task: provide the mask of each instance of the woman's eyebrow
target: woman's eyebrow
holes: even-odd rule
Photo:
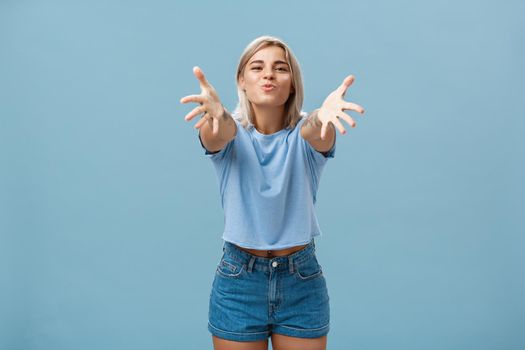
[[[288,65],[288,63],[284,61],[280,60],[278,60],[273,63],[275,64],[284,64]],[[251,62],[250,63],[250,64],[259,63],[264,63],[264,61],[262,60],[255,60]]]

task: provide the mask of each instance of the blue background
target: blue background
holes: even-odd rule
[[[323,236],[316,240],[318,256],[326,275],[332,310],[328,349],[525,349],[525,258],[524,118],[519,96],[523,96],[524,48],[523,1],[370,1],[350,2],[266,1],[262,2],[88,1],[1,1],[0,6],[0,349],[206,349],[212,347],[207,325],[208,300],[216,265],[221,257],[223,219],[215,173],[198,142],[194,123],[182,119],[194,106],[179,104],[181,96],[201,92],[191,67],[200,66],[228,109],[236,107],[235,69],[242,50],[254,38],[265,33],[283,38],[292,48],[302,66],[305,89],[304,111],[312,111],[350,73],[357,77],[345,97],[367,109],[364,116],[352,112],[358,127],[338,136],[336,156],[326,166],[320,186],[317,208]]]

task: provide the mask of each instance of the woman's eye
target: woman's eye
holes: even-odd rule
[[[284,72],[288,71],[286,67],[276,67],[278,68],[274,68],[278,71],[284,71]],[[253,67],[250,69],[255,70],[262,70],[262,67]]]

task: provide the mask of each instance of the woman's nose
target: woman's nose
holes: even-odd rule
[[[265,68],[263,72],[263,76],[267,78],[271,78],[273,77],[273,73],[274,73],[272,68]]]

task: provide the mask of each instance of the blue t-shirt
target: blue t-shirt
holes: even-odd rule
[[[321,234],[314,208],[318,186],[323,168],[328,158],[333,158],[335,153],[335,142],[331,150],[324,153],[318,152],[300,135],[300,129],[306,119],[304,114],[294,129],[286,128],[269,135],[261,134],[253,125],[246,129],[235,119],[237,130],[236,136],[221,150],[213,153],[206,150],[198,133],[200,144],[204,149],[205,155],[211,159],[217,175],[224,217],[225,226],[222,238],[241,247],[268,250],[282,249],[309,243],[312,238]]]

